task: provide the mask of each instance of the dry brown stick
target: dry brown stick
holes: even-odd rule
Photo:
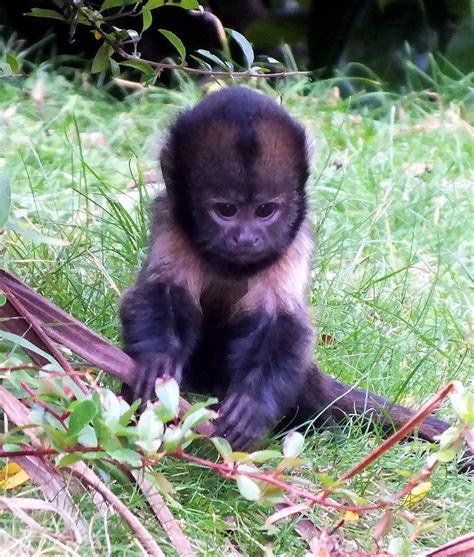
[[[44,459],[30,456],[14,457],[14,461],[25,470],[34,483],[41,489],[47,501],[53,503],[58,509],[65,510],[69,515],[74,516],[77,524],[78,530],[83,536],[87,536],[88,532],[88,526],[87,522],[80,512],[73,500],[63,479],[51,463]],[[9,420],[17,426],[25,426],[30,424],[29,412],[25,405],[18,400],[7,390],[2,386],[0,386],[0,406]],[[33,445],[39,448],[40,442],[33,428],[26,428],[24,433],[29,436]]]
[[[78,462],[69,467],[75,477],[95,490],[102,496],[123,519],[134,533],[149,555],[153,557],[165,557],[163,552],[147,529],[143,525],[139,519],[125,506],[116,495],[109,490],[91,469],[86,466],[83,462]]]
[[[87,327],[79,321],[42,296],[19,279],[6,271],[0,269],[0,291],[4,291],[8,299],[13,295],[18,302],[28,309],[28,314],[40,323],[46,336],[66,347],[95,366],[113,375],[122,381],[132,384],[134,376],[133,360],[122,351],[112,345],[105,339]],[[2,328],[8,328],[12,317],[7,311],[8,302],[0,308],[0,318],[5,319],[1,324]],[[60,363],[65,363],[63,358]]]
[[[71,373],[71,378],[83,392],[87,392],[87,388],[81,380],[76,375],[72,367],[63,355],[50,339],[41,326],[41,322],[33,315],[8,286],[2,282],[0,276],[0,290],[6,295],[7,301],[0,309],[0,317],[6,317],[2,323],[2,327],[29,340],[36,346],[41,348],[55,358],[66,374]],[[41,365],[48,363],[46,359],[37,353],[30,351],[29,354],[34,361]]]
[[[470,533],[454,540],[453,540],[442,546],[424,553],[422,557],[469,557],[474,555],[474,533]]]
[[[192,548],[189,540],[182,530],[180,526],[164,501],[161,495],[151,483],[144,477],[142,472],[131,472],[134,478],[143,493],[147,499],[149,504],[172,543],[176,551],[180,557],[196,557]]]

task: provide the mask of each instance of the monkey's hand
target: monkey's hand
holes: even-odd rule
[[[179,383],[181,379],[182,371],[182,364],[168,354],[158,353],[146,353],[138,355],[135,359],[135,380],[133,386],[124,386],[121,393],[125,400],[129,403],[141,398],[142,408],[150,399],[154,398],[154,392],[156,380],[162,377],[172,377]]]
[[[224,402],[219,411],[219,416],[215,435],[226,439],[230,444],[234,450],[247,450],[255,447],[262,438],[271,428],[273,424],[273,418],[265,412],[265,407],[256,400],[252,399],[246,391],[241,393],[232,393]]]

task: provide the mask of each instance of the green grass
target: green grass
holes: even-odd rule
[[[328,373],[405,403],[418,404],[452,378],[469,384],[473,375],[472,280],[474,153],[473,149],[472,76],[437,81],[438,97],[413,93],[403,98],[377,91],[348,101],[334,100],[328,83],[306,85],[295,80],[278,91],[291,113],[307,125],[315,139],[315,169],[309,185],[313,219],[318,238],[311,294],[316,330],[333,338],[333,345],[319,343],[316,356]],[[147,207],[153,188],[126,189],[128,181],[154,168],[159,138],[177,112],[199,100],[202,90],[185,80],[178,91],[160,90],[130,96],[122,103],[86,82],[81,84],[39,71],[23,80],[0,79],[0,171],[9,174],[13,190],[12,220],[50,236],[69,239],[67,248],[33,244],[24,238],[5,233],[0,239],[3,265],[113,342],[119,342],[117,307],[119,293],[131,283],[146,251]],[[243,500],[234,485],[192,465],[167,460],[159,468],[177,489],[167,500],[201,555],[223,556],[234,543],[244,555],[282,555],[302,555],[306,549],[289,522],[266,531],[261,526],[270,512]],[[455,464],[438,469],[428,496],[413,509],[421,528],[412,550],[412,555],[474,529],[473,481],[456,473]],[[328,433],[309,436],[304,456],[309,461],[304,474],[313,479],[318,471],[337,477],[381,440],[353,420],[336,438]],[[402,486],[408,472],[420,469],[426,454],[421,442],[399,446],[351,482],[352,489],[369,497]],[[109,542],[114,555],[140,555],[128,528],[115,517],[103,519],[84,497],[81,505],[91,522],[91,536],[102,544],[98,554],[106,554]],[[27,530],[22,522],[5,512],[0,515],[0,544],[10,552],[21,543],[28,549],[66,554],[66,550],[50,539]],[[116,492],[138,514],[170,555],[174,553],[142,498],[130,487],[113,484]],[[372,529],[379,513],[344,527],[344,538],[368,547]],[[331,529],[337,521],[323,509],[313,510],[314,524]],[[406,523],[398,519],[390,536],[408,537]],[[91,543],[69,549],[71,555],[94,554]],[[62,529],[48,517],[43,523],[54,532]],[[18,490],[22,494],[36,492],[29,483]],[[440,412],[448,419],[453,417],[447,405]],[[34,101],[42,87],[42,101]],[[421,172],[425,163],[431,171]]]

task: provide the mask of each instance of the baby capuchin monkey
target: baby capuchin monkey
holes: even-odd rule
[[[308,309],[307,289],[313,246],[312,234],[307,218],[306,184],[309,173],[308,141],[304,129],[270,98],[244,87],[231,87],[209,95],[192,109],[180,115],[171,127],[161,154],[161,167],[167,192],[155,199],[148,257],[134,285],[125,293],[120,311],[125,350],[136,362],[136,383],[124,388],[123,394],[130,401],[140,398],[144,403],[153,396],[156,378],[167,376],[174,377],[185,389],[212,394],[223,400],[219,413],[216,434],[227,439],[235,450],[246,450],[255,446],[269,430],[284,419],[294,425],[315,417],[316,425],[333,424],[349,413],[368,413],[389,430],[404,423],[414,414],[410,410],[390,403],[378,396],[349,387],[322,373],[312,361],[313,335]],[[419,428],[419,437],[430,441],[449,426],[443,421],[429,416]]]

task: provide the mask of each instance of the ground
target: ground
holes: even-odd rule
[[[430,95],[413,92],[403,96],[380,92],[360,95],[350,101],[338,99],[330,84],[294,80],[274,90],[261,82],[258,87],[278,98],[307,127],[314,138],[314,166],[309,185],[312,218],[318,240],[310,292],[319,341],[315,356],[328,373],[406,404],[417,405],[450,380],[458,379],[468,386],[473,377],[472,342],[472,265],[474,158],[473,148],[472,79],[456,80],[440,77]],[[119,342],[117,303],[121,292],[130,284],[145,254],[148,216],[146,208],[156,186],[145,184],[148,173],[156,169],[156,155],[165,127],[181,109],[199,100],[203,89],[185,79],[178,90],[155,89],[134,94],[121,101],[85,80],[68,81],[59,75],[38,71],[26,79],[0,79],[0,171],[9,175],[12,186],[12,220],[27,229],[69,240],[67,246],[32,243],[27,236],[5,233],[0,239],[1,264],[113,342]],[[177,489],[169,498],[170,508],[181,521],[199,554],[218,556],[238,550],[245,555],[303,555],[305,546],[288,522],[264,531],[265,516],[271,512],[242,499],[234,485],[188,463],[165,461],[159,469]],[[474,484],[451,464],[437,470],[429,494],[412,509],[422,527],[410,551],[413,555],[474,529]],[[352,420],[340,434],[308,435],[305,452],[307,478],[321,472],[337,478],[380,440]],[[418,442],[398,446],[352,482],[351,489],[366,497],[397,490],[409,472],[420,468],[426,457],[425,446]],[[92,545],[66,548],[25,528],[23,523],[6,512],[0,514],[0,542],[10,553],[23,544],[27,548],[74,555],[92,555]],[[95,516],[86,499],[80,503],[91,520],[91,536],[102,544],[102,554],[129,555],[141,554],[126,526],[115,517]],[[114,489],[139,515],[171,556],[168,542],[137,492],[117,484]],[[345,525],[342,536],[369,548],[372,529],[379,513]],[[331,528],[337,521],[319,508],[311,515],[317,525]],[[398,518],[389,538],[408,536],[406,522]],[[440,412],[448,421],[454,417],[447,403]],[[31,492],[32,484],[24,484],[17,493]],[[48,518],[49,530],[62,529]]]

